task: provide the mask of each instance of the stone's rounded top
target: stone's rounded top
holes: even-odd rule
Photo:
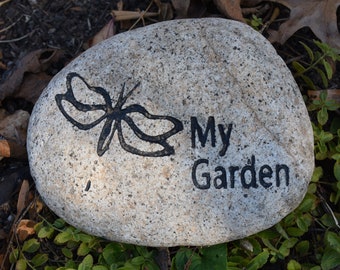
[[[305,193],[314,168],[313,135],[308,115],[298,88],[288,68],[266,39],[246,25],[225,19],[207,18],[169,21],[156,24],[114,36],[83,53],[55,76],[41,96],[32,113],[28,133],[28,148],[31,171],[39,191],[46,204],[57,214],[73,225],[90,233],[116,241],[152,246],[211,245],[248,236],[276,224],[299,204]]]

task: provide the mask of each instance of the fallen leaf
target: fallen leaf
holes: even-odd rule
[[[12,96],[15,98],[22,98],[26,100],[35,104],[35,103],[41,94],[44,89],[48,84],[52,78],[53,77],[49,75],[44,72],[40,72],[38,73],[29,73],[25,75],[22,83],[20,86],[18,91]]]
[[[91,47],[102,41],[111,37],[116,33],[116,29],[113,18],[95,35],[95,36],[88,41],[88,47]]]
[[[243,22],[245,22],[245,21],[242,15],[242,12],[240,4],[241,0],[214,0],[214,2],[220,12],[224,15],[229,18]]]
[[[176,18],[186,18],[188,13],[188,11],[190,4],[190,0],[171,0],[172,4],[177,15]]]
[[[151,17],[155,17],[159,16],[159,13],[157,12],[152,12],[138,11],[134,11],[114,10],[113,9],[112,14],[115,20],[116,21],[133,20],[141,18],[141,17],[146,18]]]
[[[29,181],[27,180],[23,180],[20,190],[17,203],[17,215],[19,216],[22,211],[26,208],[28,204],[29,190]]]
[[[16,231],[18,238],[20,242],[24,242],[28,237],[35,234],[34,226],[36,225],[36,222],[32,220],[24,219],[22,219],[19,223]]]
[[[0,157],[9,157],[22,159],[27,158],[27,152],[25,147],[14,142],[4,139],[0,139]]]
[[[157,6],[159,10],[159,16],[161,21],[171,20],[173,17],[174,16],[172,7],[170,3],[168,2],[163,2],[160,0],[154,0],[154,2]]]
[[[0,102],[2,102],[5,98],[9,96],[13,96],[18,91],[21,84],[26,73],[36,73],[44,71],[53,63],[58,61],[62,55],[62,51],[51,49],[42,49],[31,52],[19,60],[17,61],[15,69],[11,73],[0,86]]]
[[[0,183],[0,205],[2,205],[8,201],[9,200],[10,200],[14,192],[18,189],[20,182],[21,177],[20,172],[14,171],[16,172],[9,172],[5,173],[1,172]]]
[[[337,26],[337,9],[340,4],[340,0],[307,0],[309,1],[301,0],[269,0],[272,2],[276,2],[284,5],[290,9],[290,15],[289,19],[279,26],[278,32],[273,30],[269,31],[270,35],[268,39],[272,42],[277,42],[282,44],[298,30],[304,27],[309,27],[312,31],[321,41],[326,43],[335,48],[340,49],[340,35]]]
[[[44,207],[44,203],[39,199],[39,196],[35,196],[34,201],[34,202],[29,209],[29,215],[30,219],[35,220],[40,212],[42,211]]]
[[[19,110],[16,111],[12,114],[5,113],[3,109],[0,109],[0,134],[8,140],[12,141],[18,144],[23,146],[26,144],[27,128],[30,115],[27,111]]]
[[[2,62],[3,56],[2,51],[0,48],[0,69],[5,70],[7,69],[7,66]]]

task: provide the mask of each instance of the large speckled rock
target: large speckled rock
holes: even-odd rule
[[[30,119],[28,147],[31,172],[42,198],[54,212],[75,226],[90,233],[117,241],[151,246],[210,245],[247,236],[272,226],[298,206],[306,191],[314,167],[312,130],[306,109],[298,88],[289,70],[270,44],[258,33],[238,22],[214,18],[206,18],[163,22],[118,35],[86,51],[55,76],[38,101]]]

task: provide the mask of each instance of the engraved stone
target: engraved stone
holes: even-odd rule
[[[160,23],[117,35],[86,51],[55,76],[41,96],[35,107],[30,120],[28,140],[29,162],[37,188],[46,204],[58,215],[71,224],[89,233],[117,241],[152,246],[209,245],[245,237],[274,225],[299,205],[306,191],[314,166],[312,129],[306,109],[298,88],[289,70],[268,41],[245,24],[223,19],[208,18],[169,21]]]

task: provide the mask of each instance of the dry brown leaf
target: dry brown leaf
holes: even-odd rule
[[[16,143],[5,139],[1,139],[0,142],[0,157],[7,157],[18,158],[22,159],[23,158],[27,158],[27,152],[25,147]]]
[[[35,220],[40,212],[42,211],[44,207],[44,203],[40,200],[38,196],[35,196],[34,201],[33,205],[32,203],[31,205],[28,212],[29,214],[29,218],[33,220]]]
[[[190,4],[190,0],[173,0],[171,1],[175,11],[176,11],[177,15],[176,18],[183,18],[187,17],[188,13],[188,11]]]
[[[27,207],[29,199],[29,181],[27,180],[23,180],[20,190],[17,203],[17,215],[19,216],[22,211]]]
[[[18,238],[20,242],[24,242],[28,237],[35,234],[34,226],[36,225],[36,222],[32,220],[24,219],[22,219],[19,223],[16,231]]]
[[[26,141],[28,121],[29,121],[30,115],[27,111],[19,110],[15,111],[12,115],[7,113],[2,109],[0,111],[0,134],[8,140],[15,142],[20,145],[24,146]]]
[[[153,12],[135,11],[114,10],[113,9],[112,14],[115,20],[116,21],[133,20],[141,18],[141,17],[146,18],[151,17],[155,17],[159,16],[159,13],[157,12]]]
[[[52,78],[53,77],[49,75],[44,72],[40,72],[38,73],[29,73],[25,75],[21,85],[20,86],[18,91],[12,96],[15,98],[22,98],[26,100],[35,104],[35,103],[41,94],[44,89],[48,84]]]
[[[4,139],[5,140],[0,140],[0,157],[10,157],[11,149],[10,151],[10,146],[8,141]]]
[[[116,33],[116,29],[113,18],[93,37],[93,38],[89,40],[88,45],[90,47],[91,47],[102,41],[111,37]]]
[[[14,71],[10,74],[2,84],[0,84],[0,103],[5,98],[13,95],[18,92],[21,84],[23,80],[25,73],[36,73],[44,71],[54,62],[58,61],[62,55],[61,51],[50,49],[39,49],[41,50],[34,51],[28,54],[22,58],[16,63],[16,67]]]
[[[298,30],[304,27],[309,27],[320,40],[335,48],[340,49],[340,35],[337,26],[337,9],[340,4],[340,0],[269,0],[272,2],[276,2],[287,6],[290,10],[290,16],[287,21],[280,25],[278,31],[270,31],[269,41],[274,42],[278,42],[282,44]]]
[[[173,14],[173,10],[171,4],[167,2],[163,2],[160,0],[154,0],[154,2],[157,6],[159,10],[159,16],[161,21],[170,20],[172,19],[174,15]]]
[[[229,18],[243,22],[245,22],[245,21],[242,15],[242,12],[240,4],[241,0],[214,0],[214,2],[220,12],[224,15]]]

